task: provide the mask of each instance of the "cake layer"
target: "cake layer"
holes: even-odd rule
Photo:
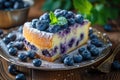
[[[40,31],[36,29],[31,27],[31,23],[29,22],[24,25],[23,30],[23,35],[25,38],[27,43],[31,44],[29,45],[34,45],[36,48],[36,50],[39,56],[46,60],[50,61],[54,61],[56,59],[61,55],[67,53],[68,53],[73,50],[82,45],[85,44],[88,39],[88,31],[90,24],[90,22],[86,20],[85,20],[83,24],[77,24],[77,23],[72,26],[68,28],[63,30],[56,33],[50,33],[42,31]],[[29,44],[26,44],[28,49],[33,49],[27,45]]]

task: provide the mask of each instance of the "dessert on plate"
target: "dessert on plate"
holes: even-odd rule
[[[88,34],[90,23],[86,18],[85,20],[81,14],[76,14],[70,11],[58,9],[57,8],[54,12],[46,13],[45,13],[38,19],[34,19],[30,22],[26,22],[23,27],[23,35],[25,39],[24,43],[27,49],[30,50],[35,50],[39,57],[43,59],[43,60],[52,61],[53,61],[60,57],[61,55],[66,54],[72,51],[86,43],[88,39]]]

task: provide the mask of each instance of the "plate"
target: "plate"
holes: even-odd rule
[[[106,34],[104,33],[102,33],[95,29],[90,27],[90,29],[93,29],[94,33],[95,34],[99,37],[100,41],[101,39],[104,44],[104,47],[103,47],[99,49],[103,49],[102,50],[101,54],[97,57],[95,57],[95,58],[91,60],[83,61],[80,63],[76,63],[72,66],[67,66],[62,63],[61,63],[59,59],[54,62],[50,62],[42,60],[42,65],[40,67],[36,67],[32,64],[32,60],[30,60],[26,62],[22,62],[16,57],[12,56],[8,54],[8,49],[7,49],[5,44],[4,44],[2,40],[0,40],[0,56],[9,62],[11,62],[11,63],[19,66],[23,66],[29,68],[43,70],[68,70],[73,69],[86,67],[94,64],[100,61],[106,57],[109,53],[111,49],[112,44],[110,40]],[[71,55],[76,54],[78,50],[80,47],[75,50],[69,53],[69,55]],[[85,44],[84,46],[86,46]]]

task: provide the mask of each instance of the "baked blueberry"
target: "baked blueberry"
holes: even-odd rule
[[[78,49],[78,51],[80,54],[87,49],[85,48],[87,47],[82,47]]]
[[[84,50],[81,55],[82,55],[83,59],[86,60],[90,60],[92,56],[91,57],[91,53],[87,50]]]
[[[18,56],[19,60],[23,61],[27,61],[27,55],[25,53],[22,53],[18,54]]]
[[[24,43],[22,42],[18,42],[18,41],[14,43],[14,45],[18,50],[22,50],[24,47]]]
[[[84,17],[82,15],[78,14],[76,15],[75,16],[75,20],[77,23],[82,24],[84,19]]]
[[[4,43],[6,44],[10,43],[11,39],[7,37],[4,37],[3,40]]]
[[[33,61],[33,65],[37,67],[40,67],[42,63],[43,62],[39,59],[34,59]]]
[[[38,22],[38,19],[33,19],[31,25],[32,23],[32,27],[35,28],[36,28],[36,22]]]
[[[90,50],[91,54],[94,56],[98,56],[100,53],[99,49],[95,47],[92,47]]]
[[[114,60],[116,61],[113,61],[111,68],[112,66],[112,69],[116,70],[120,70],[120,62],[118,60]]]
[[[13,56],[16,56],[17,54],[17,48],[13,47],[12,47],[8,49],[9,54]]]
[[[30,52],[29,50],[26,54],[30,59],[34,59],[36,54],[35,51],[30,50]]]
[[[64,64],[68,66],[73,66],[74,65],[74,61],[72,57],[70,56],[66,57],[64,60]]]
[[[81,62],[83,58],[82,55],[78,54],[75,54],[73,57],[75,63],[80,63]]]
[[[60,60],[63,64],[65,58],[69,56],[68,54],[64,54],[64,56],[63,54]]]
[[[13,65],[9,65],[8,68],[8,72],[13,75],[16,75],[17,74],[17,70],[15,65],[11,64]]]
[[[25,75],[21,73],[21,74],[16,75],[16,76],[15,80],[26,80],[26,79]]]
[[[17,37],[15,33],[10,33],[6,36],[11,39],[10,40],[10,41],[14,41],[16,38]]]
[[[73,38],[68,42],[68,46],[71,47],[72,47],[75,41],[75,39]]]

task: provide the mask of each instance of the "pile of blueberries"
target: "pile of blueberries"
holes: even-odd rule
[[[0,0],[0,10],[5,10],[10,11],[23,8],[29,7],[31,5],[29,3],[25,2],[22,0]]]
[[[67,21],[67,23],[63,25],[53,24],[55,25],[50,25],[51,20],[50,19],[50,14],[48,13],[44,13],[41,17],[40,15],[39,19],[33,19],[31,23],[32,23],[32,27],[37,29],[41,31],[47,31],[45,32],[55,33],[66,28],[70,27],[76,23],[81,24],[83,24],[84,20],[83,22],[84,18],[83,16],[79,14],[75,14],[71,11],[64,10],[58,9],[57,8],[54,12],[54,14],[57,18],[64,17]]]
[[[90,60],[91,60],[98,56],[102,53],[102,49],[98,49],[101,48],[103,48],[104,44],[97,36],[97,35],[94,34],[92,29],[90,30],[89,31],[89,35],[90,41],[87,45],[87,46],[82,47],[78,49],[78,53],[73,55],[73,56],[66,54],[62,56],[61,61],[62,62],[66,65],[69,66],[73,66],[75,62],[76,63],[79,63],[83,61]]]

